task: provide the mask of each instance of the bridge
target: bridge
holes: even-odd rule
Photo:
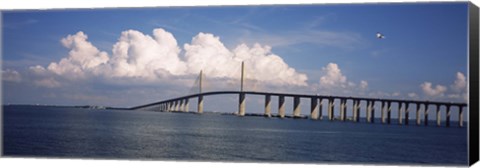
[[[259,95],[265,97],[264,112],[264,116],[268,117],[272,117],[271,106],[271,100],[272,96],[278,96],[278,115],[281,119],[285,117],[285,98],[289,97],[293,98],[293,118],[300,118],[301,109],[300,104],[302,98],[310,101],[310,119],[315,120],[323,120],[323,102],[326,101],[328,120],[335,120],[335,109],[334,105],[335,101],[339,101],[339,106],[338,108],[340,121],[347,121],[347,100],[351,101],[352,122],[359,122],[360,114],[360,104],[364,101],[366,112],[366,121],[369,123],[374,123],[375,115],[375,103],[380,104],[381,123],[386,124],[391,124],[392,104],[396,104],[398,108],[397,113],[398,124],[402,124],[409,125],[410,115],[409,107],[413,104],[416,108],[415,115],[416,121],[415,125],[422,125],[421,114],[423,111],[423,121],[423,125],[428,125],[429,117],[429,109],[435,106],[436,118],[436,125],[441,127],[441,107],[444,106],[446,118],[446,127],[450,127],[451,109],[458,108],[458,115],[459,117],[458,126],[463,128],[463,109],[468,105],[465,103],[443,102],[435,101],[429,101],[409,100],[357,97],[334,96],[282,93],[267,92],[243,91],[244,83],[244,64],[242,61],[241,87],[240,91],[222,91],[202,92],[202,87],[203,75],[202,71],[200,72],[199,83],[199,93],[169,99],[153,103],[130,108],[132,110],[144,110],[168,112],[176,111],[181,112],[189,112],[189,99],[197,99],[197,113],[203,113],[204,97],[216,95],[238,95],[239,97],[237,116],[245,116],[245,110],[246,104],[245,100],[247,95]],[[420,110],[423,105],[423,110]]]

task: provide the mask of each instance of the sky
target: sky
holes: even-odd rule
[[[240,90],[240,64],[245,62],[247,80],[245,90],[347,96],[462,102],[468,101],[467,46],[467,2],[450,3],[359,4],[317,5],[289,5],[137,8],[59,10],[30,10],[2,11],[2,74],[3,104],[97,105],[121,107],[130,107],[195,93],[199,71],[203,69],[205,85],[203,91]],[[236,111],[238,95],[208,97],[205,107],[207,111]],[[247,96],[247,112],[263,112],[263,98],[259,96]],[[308,114],[309,103],[302,99],[302,114]],[[376,32],[380,32],[386,37],[382,39],[376,38]],[[287,110],[291,109],[291,100],[287,98]],[[195,104],[191,102],[190,109],[195,109]],[[277,99],[272,97],[274,108]]]

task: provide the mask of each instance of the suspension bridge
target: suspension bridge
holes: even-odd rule
[[[436,126],[441,126],[441,118],[442,112],[445,113],[445,126],[450,127],[451,122],[452,108],[458,108],[458,127],[464,127],[463,112],[467,105],[466,103],[431,101],[407,100],[377,98],[355,97],[318,95],[283,93],[251,91],[244,91],[245,75],[245,67],[242,61],[241,70],[240,91],[217,91],[203,92],[204,75],[202,70],[195,83],[198,83],[198,92],[184,96],[164,100],[157,102],[130,108],[130,110],[141,110],[167,112],[189,112],[189,103],[190,99],[198,99],[197,108],[195,112],[200,114],[204,112],[203,108],[204,104],[204,97],[219,95],[239,95],[237,116],[245,116],[246,102],[245,100],[247,95],[257,95],[264,96],[264,116],[268,117],[272,117],[272,96],[278,97],[278,105],[277,116],[281,118],[286,117],[285,102],[285,98],[289,97],[293,98],[293,118],[300,118],[301,111],[300,104],[302,99],[310,100],[310,119],[315,120],[323,120],[323,103],[326,103],[327,120],[333,120],[348,121],[347,116],[347,101],[351,101],[351,109],[352,117],[350,120],[354,122],[360,122],[360,105],[365,103],[366,122],[371,123],[375,123],[375,104],[380,104],[380,115],[381,123],[386,124],[392,124],[392,105],[397,104],[396,108],[398,124],[405,125],[409,125],[411,111],[409,107],[415,106],[415,125],[429,125],[429,109],[435,106],[436,122]],[[335,102],[339,100],[339,116],[335,118]]]

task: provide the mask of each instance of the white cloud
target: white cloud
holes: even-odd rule
[[[330,63],[323,67],[322,68],[323,76],[320,77],[319,85],[320,87],[329,89],[338,88],[347,89],[345,88],[353,89],[366,90],[368,87],[368,82],[362,79],[358,85],[353,82],[349,81],[345,75],[343,75],[341,70],[339,66],[335,63]]]
[[[243,44],[236,47],[233,52],[234,52],[235,56],[234,60],[238,60],[245,61],[246,67],[246,72],[252,74],[246,76],[252,78],[255,80],[268,83],[279,83],[289,85],[302,86],[306,86],[307,76],[304,74],[296,72],[296,70],[290,67],[283,60],[280,56],[271,53],[271,47],[267,46],[261,46],[260,44],[256,44],[250,48],[247,45]]]
[[[465,88],[466,90],[467,83],[466,78],[464,74],[460,72],[457,72],[456,76],[456,80],[454,81],[453,85],[451,85],[452,90],[453,90],[458,93],[458,92],[462,92]]]
[[[22,78],[20,74],[20,73],[17,72],[17,71],[9,69],[5,69],[7,70],[2,70],[2,80],[10,82],[21,82]]]
[[[364,90],[368,88],[368,82],[363,80],[361,81],[360,82],[360,88]]]
[[[70,79],[85,78],[86,73],[102,64],[105,64],[109,58],[106,52],[102,52],[98,50],[95,46],[86,40],[88,39],[87,35],[82,32],[78,32],[77,34],[73,35],[69,35],[61,40],[61,42],[66,48],[70,49],[68,57],[62,59],[58,62],[51,62],[47,68],[50,72],[52,72]]]
[[[239,61],[233,59],[233,54],[221,43],[220,39],[212,34],[204,33],[200,33],[192,39],[191,44],[184,44],[186,62],[188,62],[187,66],[190,73],[194,74],[200,72],[200,70],[212,77],[219,77],[219,78],[232,76],[236,70],[240,66]]]
[[[454,93],[448,95],[449,98],[460,99],[465,100],[463,101],[468,101],[468,97],[467,82],[466,78],[464,74],[460,72],[457,72],[456,75],[456,79],[452,85],[450,86]]]
[[[239,79],[241,62],[245,60],[245,66],[251,74],[247,77],[260,82],[271,85],[283,85],[306,86],[307,76],[288,66],[280,56],[271,53],[271,47],[257,44],[251,47],[241,43],[233,50],[227,49],[217,36],[207,33],[200,33],[192,39],[191,43],[184,45],[184,55],[181,55],[181,50],[172,34],[162,29],[155,29],[152,36],[133,30],[123,31],[118,41],[113,46],[111,57],[105,51],[99,51],[93,44],[89,42],[86,34],[79,32],[74,35],[69,35],[61,41],[64,46],[70,50],[69,55],[58,62],[51,62],[47,68],[40,66],[30,67],[30,71],[37,75],[48,74],[47,71],[70,80],[75,80],[93,77],[99,77],[107,79],[135,80],[142,79],[141,81],[170,81],[187,76],[196,75],[201,69],[209,77],[231,79]]]
[[[468,101],[467,82],[465,75],[461,72],[457,72],[456,74],[456,78],[453,83],[453,84],[450,85],[451,91],[448,90],[446,86],[440,85],[436,85],[434,88],[432,83],[430,82],[425,82],[422,84],[420,86],[424,94],[430,98],[446,98],[451,100],[460,101],[458,100],[464,101]]]
[[[322,71],[326,74],[320,78],[320,85],[325,87],[329,87],[340,86],[345,87],[346,82],[347,84],[347,79],[342,73],[337,64],[333,63],[329,63],[327,66],[322,68]]]
[[[338,64],[334,63],[329,63],[324,67],[322,67],[322,74],[320,77],[318,84],[313,84],[312,86],[316,92],[322,94],[352,96],[363,96],[370,95],[366,92],[368,89],[368,83],[366,80],[362,80],[358,83],[353,82],[348,80],[347,76],[344,75]]]
[[[181,75],[185,74],[186,66],[184,62],[178,57],[180,50],[175,39],[172,34],[162,29],[155,29],[153,32],[153,37],[134,30],[123,31],[122,34],[118,42],[114,45],[112,58],[108,65],[108,70],[116,77],[139,77],[149,79],[151,80],[168,75]]]
[[[422,88],[423,93],[431,97],[439,97],[443,96],[446,91],[447,91],[447,87],[440,85],[436,85],[433,89],[432,87],[432,83],[428,82],[425,82],[419,86]]]
[[[416,93],[412,92],[407,94],[409,96],[407,97],[413,98],[417,98],[418,96]]]
[[[306,86],[307,75],[299,73],[297,71],[286,64],[280,56],[271,53],[271,47],[267,46],[263,46],[257,43],[250,47],[245,44],[240,44],[232,51],[228,50],[220,40],[220,38],[210,34],[200,33],[193,38],[191,44],[184,44],[185,56],[189,73],[194,74],[198,73],[201,70],[210,77],[223,78],[231,78],[238,79],[240,76],[240,70],[241,62],[245,61],[246,76],[251,79],[269,84],[295,85],[302,86]]]
[[[47,73],[48,73],[46,69],[43,67],[38,65],[36,66],[29,67],[29,70],[35,74],[36,75],[42,76],[46,74]]]

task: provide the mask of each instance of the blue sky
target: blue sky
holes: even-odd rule
[[[147,103],[161,99],[186,94],[193,84],[197,70],[204,67],[196,67],[195,60],[225,60],[250,58],[250,77],[255,78],[250,90],[272,90],[277,91],[392,98],[465,102],[467,74],[467,3],[453,3],[369,4],[329,5],[189,7],[72,10],[21,11],[3,11],[2,16],[3,52],[2,56],[3,92],[3,103],[28,104],[34,103],[70,105],[92,104],[127,107]],[[148,58],[154,63],[153,68],[145,68],[140,65],[128,66],[136,70],[120,72],[112,58],[122,55],[112,51],[113,46],[122,40],[122,31],[135,30],[124,35],[123,42],[132,48],[125,54],[130,58]],[[235,73],[237,68],[230,66],[233,73],[226,73],[229,68],[225,62],[217,61],[203,66],[218,67],[208,70],[210,89],[238,89],[235,84],[224,84],[237,80]],[[164,48],[150,45],[148,36],[157,39],[152,33],[156,29],[162,29],[162,35],[171,34],[177,45]],[[85,53],[96,53],[87,60],[97,57],[102,58],[88,63],[96,66],[87,68],[74,60],[67,66],[59,65],[56,69],[49,67],[53,63],[60,64],[60,59],[86,56]],[[287,74],[289,67],[296,72],[267,80],[263,78],[276,74],[267,67],[279,67],[280,74]],[[150,58],[152,54],[172,54],[177,66],[163,63],[168,57]],[[273,57],[282,59],[276,65],[260,64],[261,60],[272,61]],[[142,49],[152,47],[158,53],[136,52],[135,47]],[[375,36],[376,31],[383,33],[387,38],[378,40]],[[170,44],[174,44],[171,38],[160,38]],[[150,75],[141,76],[142,70],[149,71]],[[71,52],[77,49],[80,54],[75,57]],[[81,73],[71,71],[79,67]],[[239,48],[243,43],[247,47]],[[217,55],[226,55],[220,59]],[[252,111],[260,111],[250,107]],[[306,108],[308,103],[302,103]]]

